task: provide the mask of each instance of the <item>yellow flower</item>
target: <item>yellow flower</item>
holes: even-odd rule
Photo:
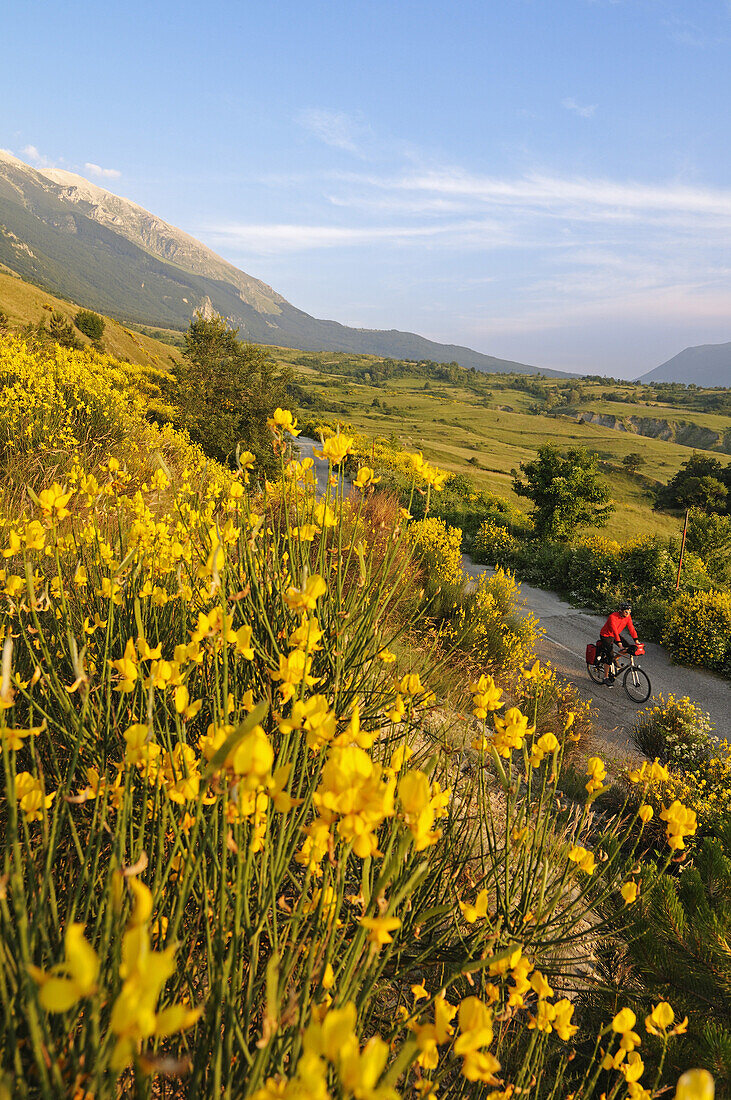
[[[73,495],[74,490],[67,492],[55,481],[50,488],[42,490],[38,495],[38,500],[45,516],[59,520],[67,517],[71,514],[65,506]]]
[[[404,701],[402,695],[398,693],[395,701],[391,708],[387,709],[386,714],[390,722],[397,724],[401,722],[406,712]]]
[[[654,814],[654,811],[652,806],[648,804],[643,804],[638,811],[638,815],[643,824],[647,824],[652,818]]]
[[[362,917],[359,923],[369,931],[368,941],[372,944],[379,947],[387,943],[393,942],[393,938],[389,933],[401,927],[401,920],[396,917]]]
[[[504,718],[494,717],[495,732],[494,741],[498,754],[508,759],[513,749],[522,749],[525,738],[533,733],[535,727],[528,725],[528,720],[517,707],[511,707],[506,712]]]
[[[627,906],[628,905],[633,904],[636,900],[639,894],[639,887],[637,883],[632,880],[630,880],[623,885],[620,892]]]
[[[474,924],[478,918],[485,918],[488,911],[488,894],[486,889],[482,889],[478,894],[474,905],[459,901],[459,906],[465,920],[470,924]]]
[[[267,423],[271,430],[275,432],[287,432],[293,436],[297,436],[301,433],[297,428],[297,420],[289,410],[285,410],[278,407],[275,411],[272,418],[268,419]]]
[[[589,757],[587,768],[587,774],[590,778],[585,788],[590,795],[601,792],[603,786],[603,782],[606,777],[606,769],[602,759],[596,756]]]
[[[577,863],[581,870],[590,876],[594,873],[596,866],[594,855],[582,846],[572,846],[569,851],[568,856],[569,860]]]
[[[483,719],[487,717],[487,713],[498,709],[503,706],[501,699],[503,692],[496,684],[492,676],[488,675],[481,675],[479,680],[472,682],[468,687],[473,696],[473,714],[478,718]]]
[[[120,680],[116,686],[115,690],[124,693],[128,693],[134,690],[135,683],[138,677],[137,658],[134,643],[130,637],[126,644],[123,657],[115,661],[111,661],[111,667],[115,669],[120,675]]]
[[[65,960],[55,966],[48,972],[36,967],[29,967],[32,976],[40,987],[39,1000],[43,1007],[49,1012],[66,1012],[81,999],[91,995],[96,989],[96,984],[99,968],[99,960],[97,954],[83,936],[84,925],[73,922],[67,929],[64,936]]]
[[[268,777],[274,760],[274,753],[270,742],[263,728],[257,725],[250,730],[233,749],[227,758],[226,765],[232,768],[235,774],[241,776],[244,788],[250,790],[263,784]]]
[[[555,1002],[554,1006],[556,1013],[553,1023],[554,1030],[564,1042],[569,1041],[578,1030],[578,1026],[571,1023],[571,1018],[574,1010],[574,1006],[569,1000],[565,998]]]
[[[678,1081],[674,1100],[713,1100],[715,1093],[714,1079],[706,1069],[691,1069],[683,1074]]]
[[[359,489],[362,490],[379,482],[382,479],[379,477],[375,477],[373,469],[366,467],[360,467],[353,484]]]
[[[628,1053],[626,1061],[620,1068],[627,1082],[634,1082],[638,1081],[644,1071],[644,1064],[639,1054],[635,1050]]]
[[[314,452],[317,457],[327,459],[334,465],[339,465],[351,451],[354,442],[353,438],[339,433],[325,440],[321,450],[315,450]]]
[[[327,590],[327,585],[323,577],[318,574],[312,574],[301,589],[292,586],[287,591],[284,598],[287,605],[291,610],[304,612],[314,609],[317,601]]]
[[[645,782],[665,782],[669,780],[670,776],[669,770],[664,766],[658,763],[657,758],[652,764],[645,760],[639,769],[629,770],[628,777],[632,783]]]
[[[272,680],[281,681],[279,690],[284,704],[294,696],[297,685],[303,682],[308,686],[313,686],[320,681],[311,675],[312,658],[300,649],[295,649],[287,656],[280,654],[278,671],[270,673]]]
[[[614,1032],[621,1035],[631,1032],[636,1022],[636,1016],[634,1012],[628,1008],[623,1008],[620,1012],[616,1014],[612,1021],[611,1027]]]
[[[666,829],[668,841],[671,850],[677,850],[685,847],[684,839],[685,835],[691,835],[695,834],[697,827],[696,813],[682,804],[676,798],[671,805],[663,809],[659,817],[666,822]]]
[[[45,796],[42,781],[26,771],[16,775],[15,782],[15,791],[17,800],[27,822],[43,820],[43,811],[49,809],[56,796],[56,791]]]
[[[646,1030],[651,1034],[658,1036],[664,1036],[671,1027],[670,1035],[678,1035],[687,1032],[688,1021],[687,1017],[673,1028],[675,1017],[674,1011],[669,1003],[661,1001],[645,1019]]]

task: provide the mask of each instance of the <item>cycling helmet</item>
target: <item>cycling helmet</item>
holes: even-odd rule
[[[631,602],[625,599],[618,602],[618,610],[620,611],[631,612]]]

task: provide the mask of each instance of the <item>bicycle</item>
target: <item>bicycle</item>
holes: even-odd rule
[[[645,653],[644,646],[639,645],[633,652],[625,648],[620,649],[611,664],[611,670],[618,679],[623,669],[624,671],[622,682],[625,692],[634,703],[643,703],[648,699],[651,693],[651,686],[649,677],[639,665],[635,663],[635,657]],[[604,660],[589,660],[587,654],[587,669],[590,677],[594,682],[599,684],[604,681]]]

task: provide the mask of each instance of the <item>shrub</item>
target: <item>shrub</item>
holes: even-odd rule
[[[428,615],[438,621],[451,616],[462,597],[462,591],[465,579],[461,563],[462,532],[459,528],[449,527],[438,517],[428,517],[411,524],[408,529],[408,540],[414,548],[415,555],[423,566],[426,580],[426,596],[429,602]]]
[[[77,328],[85,335],[95,343],[101,341],[105,328],[105,320],[99,315],[89,310],[82,309],[77,312],[74,322]]]
[[[538,634],[538,622],[533,615],[522,612],[517,603],[519,588],[512,574],[498,568],[494,575],[481,574],[475,591],[467,593],[444,633],[449,638],[467,652],[472,663],[496,673],[500,671],[516,671],[533,656]]]
[[[687,1034],[666,1050],[660,1034],[643,1042],[642,1054],[649,1078],[664,1062],[675,1076],[690,1065],[703,1067],[714,1074],[718,1099],[731,1097],[731,910],[731,836],[728,825],[722,838],[706,838],[695,851],[692,865],[684,867],[682,875],[662,874],[654,889],[646,889],[628,912],[629,925],[619,947],[612,953],[602,950],[605,989],[594,995],[599,1021],[620,1005],[629,1002],[640,1021],[660,1002],[667,1001],[674,1007],[676,1024],[688,1017]],[[649,867],[644,877],[648,885],[656,878]]]
[[[687,697],[677,698],[671,694],[666,700],[661,694],[653,699],[650,706],[638,713],[632,732],[632,740],[642,753],[650,759],[658,758],[662,763],[683,771],[696,769],[709,762],[714,744],[711,734],[714,728],[709,715]]]
[[[663,636],[663,642],[671,651],[675,660],[687,665],[704,665],[721,672],[731,673],[731,594],[716,591],[693,594],[681,594],[672,605]]]
[[[501,525],[490,519],[486,519],[481,523],[474,542],[474,553],[476,560],[494,565],[511,566],[518,551],[518,541],[505,526]]]

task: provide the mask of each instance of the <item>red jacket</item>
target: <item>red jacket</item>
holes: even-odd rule
[[[621,632],[627,628],[632,638],[636,641],[638,637],[632,621],[631,614],[625,616],[618,612],[614,612],[610,614],[600,632],[600,636],[608,638],[613,637],[619,644]]]

